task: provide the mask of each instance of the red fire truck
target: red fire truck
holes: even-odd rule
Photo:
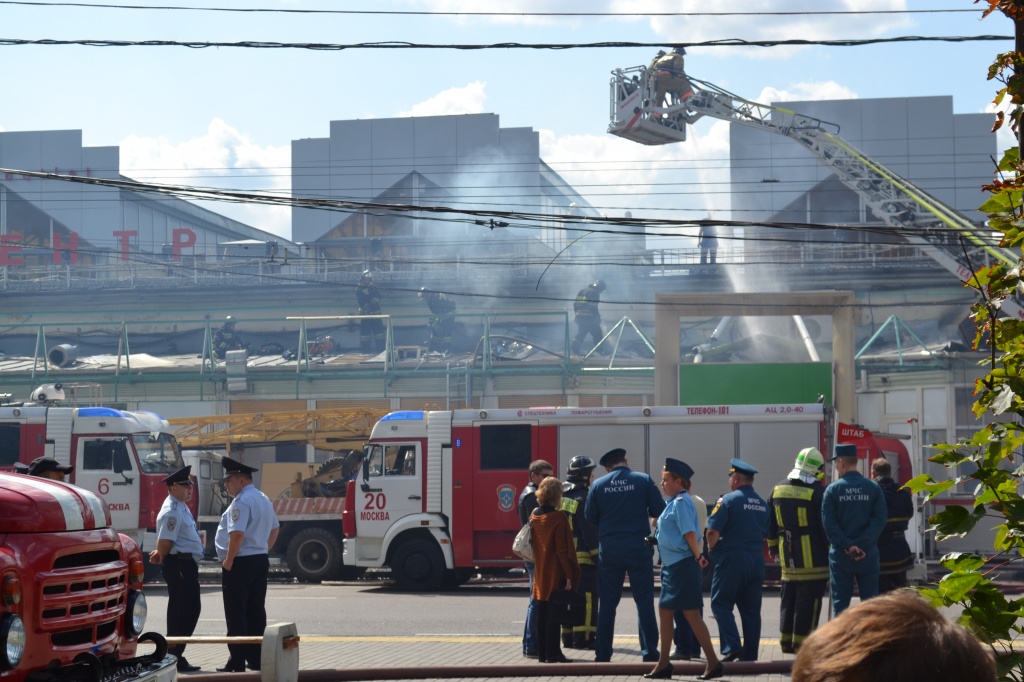
[[[146,618],[146,602],[142,591],[143,563],[140,547],[128,536],[113,531],[105,504],[96,496],[77,487],[35,477],[0,473],[0,679],[16,681],[103,680],[113,682],[173,682],[176,678],[176,659],[167,653],[167,643],[160,634],[143,632]],[[137,656],[137,644],[151,641],[156,651]]]
[[[571,458],[580,454],[596,458],[614,447],[625,447],[631,467],[659,477],[666,457],[683,458],[696,470],[692,490],[709,502],[728,490],[727,475],[730,457],[741,457],[758,468],[762,495],[790,472],[796,452],[811,445],[828,452],[834,428],[831,408],[820,404],[607,408],[551,408],[392,412],[374,426],[358,476],[348,484],[343,515],[344,565],[364,568],[389,566],[398,584],[405,589],[428,590],[461,583],[480,570],[508,568],[522,564],[511,552],[512,540],[520,527],[516,507],[532,459],[547,459],[562,478]]]
[[[68,481],[98,495],[104,502],[115,528],[130,537],[146,551],[155,547],[155,519],[168,492],[160,480],[184,466],[178,444],[167,421],[150,412],[129,412],[106,407],[63,407],[59,404],[67,398],[61,384],[51,384],[34,389],[31,402],[0,404],[0,468],[10,471],[16,461],[27,464],[37,457],[48,456],[75,468]],[[195,514],[195,501],[191,505]]]

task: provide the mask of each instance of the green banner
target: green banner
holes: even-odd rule
[[[778,403],[811,404],[818,401],[819,395],[823,395],[825,404],[832,404],[832,364],[825,362],[813,363],[727,364],[680,364],[679,375],[679,404],[684,406],[707,405],[774,404]]]

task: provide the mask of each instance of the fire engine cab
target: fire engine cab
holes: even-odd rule
[[[145,550],[154,549],[156,516],[167,493],[163,478],[184,466],[179,446],[167,421],[153,413],[141,411],[130,412],[106,407],[61,407],[67,396],[61,384],[51,384],[34,389],[31,402],[0,404],[0,468],[10,471],[17,462],[27,464],[38,457],[47,456],[74,467],[68,481],[93,493],[102,499],[114,527],[131,538]]]
[[[772,486],[788,474],[797,451],[812,445],[827,452],[834,427],[831,408],[818,404],[604,408],[551,408],[394,412],[382,418],[373,428],[357,477],[348,483],[343,514],[344,565],[367,568],[389,566],[398,585],[409,590],[429,590],[463,583],[475,572],[522,565],[510,548],[520,525],[516,508],[531,460],[544,459],[553,464],[560,479],[573,456],[586,455],[595,458],[615,447],[626,448],[630,467],[659,477],[666,457],[684,458],[696,471],[692,490],[710,502],[728,490],[727,475],[729,458],[740,456],[760,469],[761,486]]]
[[[176,678],[176,659],[167,653],[167,643],[159,633],[145,633],[146,603],[142,590],[143,562],[139,547],[131,538],[113,531],[105,504],[95,495],[74,486],[31,476],[0,473],[0,680],[44,682],[67,680],[88,680],[118,682],[173,682]],[[137,656],[138,642],[155,643],[155,651]]]

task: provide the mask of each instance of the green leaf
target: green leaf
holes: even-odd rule
[[[976,507],[969,511],[965,507],[957,505],[949,505],[942,511],[932,516],[928,521],[934,526],[936,533],[936,540],[941,541],[953,537],[963,538],[985,515],[984,507]]]
[[[953,552],[945,555],[939,560],[943,567],[952,572],[974,571],[985,565],[986,559],[976,554],[965,552]]]
[[[954,481],[947,480],[939,482],[935,482],[929,474],[921,474],[907,481],[908,482],[904,485],[914,493],[927,492],[930,499],[942,493],[954,486]]]
[[[947,599],[954,602],[959,602],[980,583],[984,580],[983,576],[977,571],[970,571],[964,572],[958,571],[950,573],[943,577],[939,584],[938,591]]]

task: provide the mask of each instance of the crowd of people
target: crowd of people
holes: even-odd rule
[[[695,472],[685,461],[667,457],[659,486],[649,474],[630,470],[626,451],[616,447],[599,458],[605,475],[594,480],[595,463],[590,457],[575,457],[569,464],[565,484],[557,480],[552,463],[537,459],[529,467],[530,482],[519,500],[520,522],[531,525],[534,563],[527,563],[532,588],[523,637],[523,655],[549,664],[569,661],[562,648],[593,650],[596,662],[611,661],[616,612],[627,576],[638,616],[639,646],[643,660],[655,665],[644,677],[665,680],[674,676],[673,660],[705,659],[700,680],[721,678],[729,661],[757,661],[760,648],[764,545],[781,566],[780,649],[796,656],[793,679],[807,681],[927,678],[902,674],[913,666],[899,659],[902,651],[875,631],[901,630],[893,639],[936,653],[925,668],[943,673],[926,679],[995,679],[993,659],[972,635],[904,587],[914,557],[904,536],[914,506],[910,493],[893,481],[891,465],[882,457],[871,463],[871,479],[859,473],[857,446],[840,443],[828,459],[814,446],[799,451],[790,474],[764,499],[753,488],[758,469],[738,458],[730,460],[728,493],[719,498],[709,515],[703,501],[689,493]],[[577,590],[585,596],[586,618],[582,624],[560,628],[552,619],[550,602],[559,590]],[[718,627],[720,650],[716,651],[703,616],[702,569],[712,565],[711,610]],[[834,619],[819,630],[822,600],[830,585]],[[656,615],[654,581],[655,547],[660,557],[661,583]],[[827,486],[823,485],[826,464],[833,464],[836,478]],[[862,604],[850,608],[855,583]],[[942,669],[956,652],[956,665]]]

